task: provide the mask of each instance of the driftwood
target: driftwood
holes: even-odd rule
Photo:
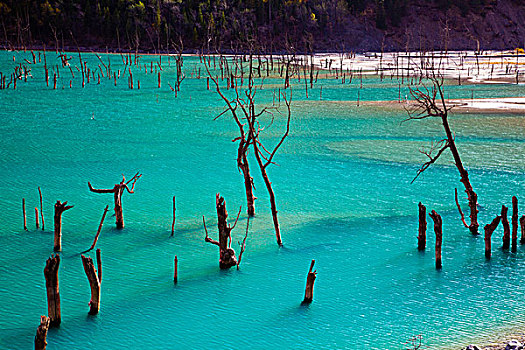
[[[90,285],[91,293],[91,298],[89,304],[90,307],[89,314],[93,315],[98,314],[100,307],[100,287],[101,285],[100,280],[92,260],[92,258],[81,255],[82,263],[87,277]],[[101,265],[99,262],[99,271]]]
[[[60,325],[61,321],[61,315],[60,298],[59,289],[58,272],[60,261],[60,257],[58,254],[50,257],[46,262],[46,265],[44,269],[44,274],[46,282],[47,301],[48,307],[48,313],[50,320],[50,327],[55,327]]]
[[[429,215],[432,219],[434,222],[434,231],[436,236],[435,247],[435,259],[436,269],[441,269],[442,267],[442,258],[441,254],[442,242],[442,219],[440,215],[438,214],[433,210],[432,211]]]
[[[57,200],[54,207],[54,251],[61,251],[61,246],[62,224],[62,213],[67,210],[73,208],[73,206],[67,206],[67,201],[63,203]]]
[[[90,248],[85,251],[81,252],[81,254],[87,253],[88,252],[95,248],[97,242],[102,228],[103,227],[103,223],[105,219],[105,217],[108,211],[109,206],[107,205],[104,210],[104,212],[100,222],[99,225],[96,235],[92,244]]]
[[[420,201],[418,205],[419,209],[419,220],[418,241],[418,250],[425,250],[426,246],[426,230],[427,226],[426,217],[426,208]]]
[[[316,270],[312,271],[316,260],[312,260],[311,263],[307,277],[305,292],[303,303],[311,303],[313,299],[313,292],[314,284],[316,277]]]
[[[493,233],[499,224],[500,220],[501,220],[501,216],[497,216],[491,223],[484,226],[485,236],[485,255],[486,259],[491,259],[491,238]]]
[[[518,219],[518,203],[517,199],[514,195],[512,198],[512,215],[511,219],[512,225],[512,246],[511,250],[512,252],[516,252],[517,251]]]
[[[50,323],[50,319],[46,316],[41,316],[40,323],[40,325],[38,326],[36,334],[34,340],[34,344],[35,350],[45,350],[47,345],[47,335]]]
[[[94,189],[89,181],[88,186],[91,192],[98,193],[113,193],[114,195],[116,226],[119,230],[120,229],[124,228],[124,223],[122,205],[122,201],[121,197],[126,189],[130,194],[134,193],[134,187],[137,181],[142,175],[138,171],[128,182],[124,176],[121,182],[114,185],[114,188],[110,189]],[[127,185],[132,182],[131,190]]]
[[[232,227],[227,222],[227,218],[228,214],[226,209],[226,205],[223,196],[222,198],[218,192],[216,195],[216,206],[218,221],[219,241],[209,238],[204,216],[203,217],[203,223],[206,235],[204,240],[219,247],[220,251],[219,265],[221,269],[227,269],[233,266],[237,265],[237,261],[234,249],[231,248],[231,232],[236,225],[240,214],[240,209],[234,224]]]
[[[502,249],[506,250],[509,249],[510,245],[510,229],[509,222],[507,217],[508,209],[506,206],[502,205],[501,214],[501,220],[503,227],[503,236],[502,240],[503,242]]]

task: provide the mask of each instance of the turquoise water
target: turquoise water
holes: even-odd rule
[[[454,187],[460,187],[458,172],[446,158],[410,184],[423,158],[417,149],[444,135],[436,120],[399,124],[407,116],[403,109],[356,105],[360,81],[342,85],[334,79],[321,80],[306,100],[303,82],[294,81],[293,116],[290,135],[274,160],[280,165],[268,169],[276,194],[284,248],[277,248],[264,184],[251,158],[258,200],[240,270],[219,271],[217,247],[205,243],[201,217],[205,214],[211,235],[216,235],[215,192],[224,196],[231,217],[244,202],[243,180],[236,167],[236,126],[226,115],[214,122],[212,118],[222,111],[221,99],[206,89],[206,80],[189,75],[200,64],[197,58],[184,58],[187,76],[177,99],[167,85],[175,81],[175,66],[163,58],[163,88],[157,89],[157,75],[134,71],[134,79],[140,79],[141,89],[128,90],[126,77],[120,77],[116,88],[111,79],[82,86],[80,77],[62,69],[57,91],[45,86],[42,64],[31,65],[33,78],[0,92],[0,160],[1,253],[0,262],[0,349],[31,348],[39,317],[47,313],[43,268],[53,249],[52,217],[55,200],[67,201],[76,206],[63,215],[62,259],[59,274],[62,305],[62,327],[48,331],[48,349],[123,348],[296,348],[401,349],[408,338],[422,333],[424,343],[432,348],[465,344],[521,324],[525,317],[524,248],[514,253],[500,251],[501,227],[493,234],[493,259],[485,262],[483,237],[471,237],[461,224],[454,201]],[[459,148],[479,196],[481,225],[485,224],[498,213],[502,204],[510,205],[512,194],[524,202],[523,166],[525,123],[521,115],[469,115],[452,115],[451,120]],[[105,205],[112,207],[112,196],[90,193],[86,181],[97,187],[112,187],[124,174],[130,178],[139,169],[143,175],[132,194],[123,195],[125,230],[115,230],[113,216],[108,215],[97,245],[102,250],[103,276],[100,314],[88,316],[89,286],[78,253],[90,247]],[[434,270],[433,235],[429,221],[427,252],[416,251],[418,201],[443,215],[443,271]],[[523,87],[514,85],[448,86],[446,94],[455,98],[514,96],[523,95]],[[364,78],[360,100],[397,100],[399,94],[397,81]],[[316,259],[317,277],[312,305],[301,306],[310,259]],[[0,71],[6,73],[31,53],[14,53],[1,52]],[[38,185],[43,189],[46,231],[35,230],[33,208],[39,206]],[[280,80],[267,78],[258,94],[259,101],[269,103]],[[266,130],[265,142],[274,144],[282,131],[283,119],[277,114],[275,123]],[[239,252],[237,241],[243,238],[246,216],[243,209],[238,227],[233,232],[233,247]],[[177,196],[177,223],[175,236],[171,236],[172,195]],[[29,232],[22,230],[21,197],[26,197]],[[173,286],[173,255],[179,258],[179,284]],[[125,68],[119,56],[110,56],[113,70]],[[83,54],[93,68],[99,64],[95,55]],[[141,62],[148,64],[159,57],[145,56]],[[57,55],[48,52],[48,63]]]

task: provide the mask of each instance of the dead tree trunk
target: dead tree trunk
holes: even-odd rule
[[[89,304],[90,307],[89,314],[92,315],[98,314],[100,307],[100,281],[97,272],[93,263],[92,258],[81,255],[83,266],[90,285],[91,293],[91,298]]]
[[[312,271],[316,260],[312,260],[311,263],[307,277],[305,292],[303,303],[311,303],[313,300],[313,292],[314,284],[316,277],[316,270]]]
[[[442,258],[441,254],[442,242],[442,220],[440,215],[438,214],[433,210],[432,211],[429,215],[432,219],[434,222],[434,231],[436,236],[435,247],[435,259],[436,269],[441,269],[442,267]]]
[[[174,260],[174,284],[177,284],[178,280],[178,260],[177,255],[175,255]]]
[[[455,137],[450,128],[448,121],[448,111],[453,107],[447,107],[442,89],[443,81],[435,77],[430,77],[433,84],[432,90],[425,88],[424,91],[420,89],[410,89],[410,92],[415,101],[415,109],[410,111],[408,120],[423,119],[431,117],[436,117],[440,118],[446,134],[446,139],[441,140],[437,144],[440,148],[435,157],[431,153],[437,149],[431,147],[430,151],[421,151],[431,159],[422,165],[413,181],[425,170],[438,159],[441,154],[449,147],[456,167],[460,174],[460,181],[464,186],[467,194],[470,211],[470,224],[468,227],[472,234],[478,234],[479,225],[477,219],[478,210],[477,209],[477,195],[474,191],[469,179],[468,173],[463,165],[457,148],[455,144]]]
[[[80,253],[83,254],[84,254],[90,251],[95,248],[97,242],[102,228],[103,227],[103,223],[105,219],[105,217],[108,211],[109,206],[107,205],[104,210],[103,215],[99,224],[99,226],[96,235],[92,244],[90,248]]]
[[[35,350],[45,350],[47,346],[47,335],[50,323],[50,319],[46,316],[41,316],[40,323],[40,325],[38,326],[34,341]]]
[[[235,251],[231,247],[231,232],[236,225],[240,214],[240,209],[233,227],[226,223],[228,214],[226,210],[226,205],[224,199],[217,192],[216,197],[216,205],[218,220],[219,242],[209,238],[204,217],[203,215],[203,222],[206,234],[205,241],[218,246],[220,250],[219,268],[223,269],[227,269],[237,264],[237,260],[235,255]]]
[[[521,235],[520,244],[525,244],[525,215],[524,215],[519,219],[521,230]]]
[[[426,231],[427,227],[426,216],[426,208],[420,201],[418,205],[419,209],[419,221],[418,242],[418,250],[425,250],[426,246]]]
[[[58,254],[50,257],[46,262],[46,265],[44,269],[44,274],[46,282],[46,286],[48,309],[48,313],[50,320],[50,327],[56,327],[60,325],[61,321],[61,315],[60,298],[59,289],[58,272],[60,261],[60,257]]]
[[[485,255],[486,259],[491,259],[491,238],[493,233],[499,224],[500,220],[501,220],[501,216],[497,216],[491,223],[484,226],[485,236]]]
[[[176,198],[177,197],[173,196],[173,217],[171,229],[171,236],[175,235],[174,234],[175,225],[176,219]]]
[[[89,181],[88,186],[91,192],[100,193],[113,193],[114,197],[116,224],[116,228],[120,229],[124,228],[124,223],[122,205],[122,195],[126,189],[130,194],[134,193],[134,188],[136,181],[143,175],[138,172],[129,180],[127,182],[124,176],[122,180],[119,184],[115,184],[113,189],[94,189]],[[132,181],[132,185],[131,189],[127,186]]]
[[[38,187],[39,194],[40,200],[40,212],[41,218],[42,228],[43,232],[45,228],[44,218],[43,209],[43,204],[42,193],[40,187]]]
[[[518,223],[518,203],[517,199],[514,195],[512,198],[512,228],[512,249],[511,247],[512,252],[516,252],[517,250],[517,243]]]
[[[28,230],[27,227],[26,209],[25,206],[25,198],[23,198],[22,201],[23,216],[24,230],[26,231]]]
[[[509,223],[507,217],[508,208],[507,207],[503,205],[502,207],[501,214],[501,220],[503,227],[503,237],[502,241],[503,241],[502,249],[507,250],[509,249],[510,245],[510,228]]]
[[[63,203],[57,200],[54,207],[54,251],[61,251],[61,246],[62,224],[62,213],[67,210],[71,209],[74,206],[67,206],[67,201]]]

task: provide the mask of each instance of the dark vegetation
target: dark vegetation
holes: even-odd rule
[[[525,35],[525,5],[518,0],[263,0],[46,0],[2,0],[0,4],[0,44],[7,48],[38,47],[45,45],[52,48],[89,49],[164,52],[182,44],[185,51],[219,50],[223,52],[245,52],[255,47],[261,51],[282,52],[286,51],[303,52],[314,51],[436,49],[476,49],[478,44],[484,49],[507,49],[522,45]]]

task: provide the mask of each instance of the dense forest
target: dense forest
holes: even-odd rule
[[[512,48],[523,45],[525,8],[520,0],[285,0],[29,0],[2,0],[0,4],[0,20],[2,24],[0,42],[6,48],[30,46],[37,47],[44,45],[54,47],[144,51],[162,51],[180,49],[187,51],[203,50],[244,51],[251,49],[266,51],[328,51],[426,49],[467,49]]]

